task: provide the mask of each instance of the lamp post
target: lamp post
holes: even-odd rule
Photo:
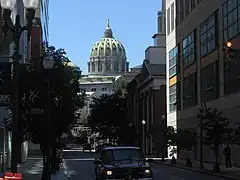
[[[166,160],[165,159],[165,155],[166,141],[167,141],[166,138],[166,126],[165,119],[166,119],[165,115],[162,115],[161,117],[163,128],[162,132],[163,136],[163,138],[162,136],[163,140],[162,143],[163,141],[162,148],[162,161]]]
[[[40,0],[23,0],[24,4],[24,6],[27,10],[27,14],[26,17],[27,21],[27,25],[26,26],[22,26],[20,20],[20,15],[18,14],[16,15],[15,20],[15,24],[13,24],[13,23],[10,16],[13,8],[18,1],[14,0],[1,0],[1,6],[3,10],[4,27],[3,28],[5,35],[6,35],[8,30],[12,32],[13,33],[14,51],[14,52],[11,58],[13,59],[13,79],[12,106],[12,136],[11,165],[11,169],[12,173],[17,172],[17,163],[19,154],[18,153],[18,146],[20,142],[18,138],[19,134],[19,61],[21,60],[21,56],[19,53],[19,46],[20,38],[22,34],[23,31],[28,31],[28,37],[30,37],[30,35],[32,27],[32,21],[34,17],[35,13],[35,9],[37,8],[39,1]]]
[[[44,166],[44,174],[46,174],[45,178],[47,179],[45,180],[50,180],[51,178],[51,159],[50,161],[51,155],[51,144],[52,140],[51,131],[51,121],[52,107],[51,86],[51,82],[49,77],[47,80],[47,98],[48,102],[47,105],[48,105],[46,109],[46,121],[47,135],[48,139],[46,153],[46,163]],[[47,71],[48,75],[50,74],[49,72],[54,68],[55,62],[51,55],[47,55],[43,60],[43,66],[46,71]]]
[[[203,120],[201,117],[200,122],[200,165],[199,165],[201,169],[204,169],[203,160]]]
[[[142,141],[142,146],[144,147],[142,147],[144,154],[145,152],[145,127],[146,121],[144,120],[142,120],[142,130],[143,134]]]

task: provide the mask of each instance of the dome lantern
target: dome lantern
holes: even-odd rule
[[[107,22],[107,26],[104,32],[104,38],[113,38],[112,28],[111,30],[110,25],[110,21],[108,18]]]

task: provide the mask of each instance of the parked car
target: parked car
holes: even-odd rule
[[[152,180],[153,175],[151,167],[149,163],[154,161],[152,160],[154,159],[146,159],[144,155],[138,147],[123,146],[121,147],[106,147],[101,150],[99,159],[98,157],[94,162],[95,166],[95,170],[96,180],[116,179],[133,180],[131,179],[142,180],[140,179]]]

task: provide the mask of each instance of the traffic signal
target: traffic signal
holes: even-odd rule
[[[224,57],[225,56],[227,61],[233,61],[234,56],[233,52],[232,43],[229,41],[225,43],[222,49],[223,53],[224,53]]]

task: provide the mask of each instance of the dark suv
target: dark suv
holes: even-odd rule
[[[153,162],[153,159],[148,159],[147,161],[140,149],[141,148],[135,147],[130,147],[128,146],[124,147],[107,147],[102,149],[100,153],[100,157],[94,160],[95,168],[95,170],[96,180],[116,179],[131,180],[142,180],[140,179],[148,180],[152,180],[152,170],[149,164],[149,162]]]

